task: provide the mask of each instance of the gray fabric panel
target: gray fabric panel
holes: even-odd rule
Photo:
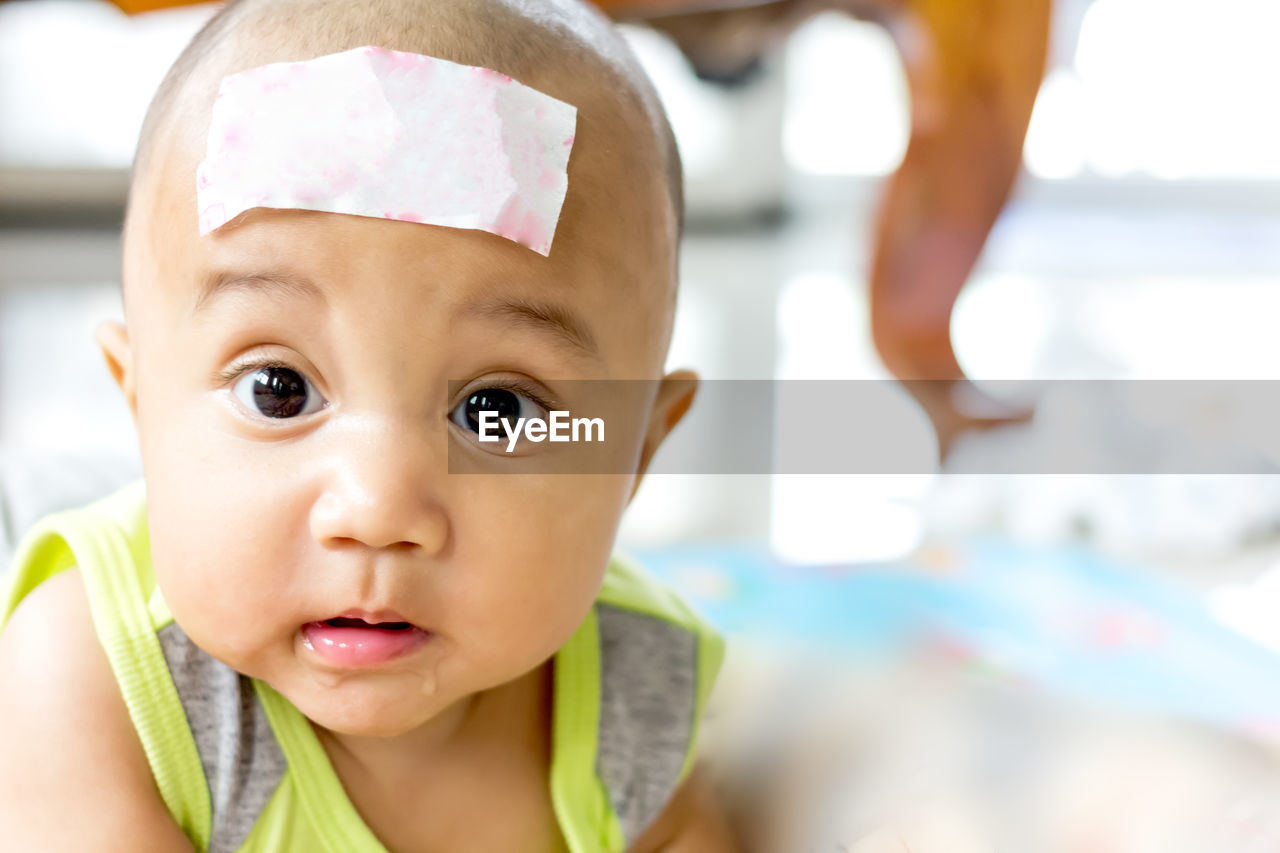
[[[629,847],[654,820],[673,794],[689,745],[696,702],[697,664],[697,635],[661,619],[599,602],[597,608],[601,655],[601,702],[596,772],[605,785]]]
[[[285,774],[287,764],[250,680],[208,655],[194,644],[176,623],[171,622],[157,633],[198,749],[211,797],[212,825],[210,848],[211,853],[230,853],[240,848]]]

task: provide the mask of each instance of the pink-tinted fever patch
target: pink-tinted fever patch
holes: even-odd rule
[[[567,187],[567,166],[576,125],[576,108],[490,70],[372,45],[306,61],[271,64],[225,77],[214,102],[206,156],[197,169],[197,200],[201,235],[210,233],[251,207],[307,209],[489,231],[548,255]]]

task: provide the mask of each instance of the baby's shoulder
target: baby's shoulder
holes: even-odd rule
[[[125,708],[106,657],[94,629],[88,600],[80,571],[73,566],[42,582],[22,598],[0,632],[0,663],[8,693],[24,697],[26,701],[15,703],[29,708],[38,702],[57,705],[78,694],[116,700],[103,703],[102,710],[109,713],[113,704],[124,714]]]
[[[81,573],[70,567],[49,578],[25,595],[0,633],[0,679],[5,685],[6,700],[0,707],[0,811],[0,824],[15,849],[65,850],[90,848],[92,840],[107,837],[156,838],[155,850],[190,849],[155,790],[149,766],[107,658],[95,631]]]

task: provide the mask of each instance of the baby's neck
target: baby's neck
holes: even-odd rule
[[[447,710],[427,727],[393,738],[354,738],[319,731],[347,796],[365,823],[390,851],[566,850],[551,801],[549,781],[553,695],[551,662],[544,663],[526,676],[483,693]],[[494,802],[502,803],[503,820],[494,824]]]

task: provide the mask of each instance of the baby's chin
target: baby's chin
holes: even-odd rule
[[[310,685],[300,690],[275,688],[313,723],[333,733],[353,737],[391,738],[406,734],[427,724],[447,713],[452,714],[458,698],[442,696],[433,689],[429,693],[408,683],[409,679],[396,679],[389,683],[360,683],[350,680],[335,686]]]

